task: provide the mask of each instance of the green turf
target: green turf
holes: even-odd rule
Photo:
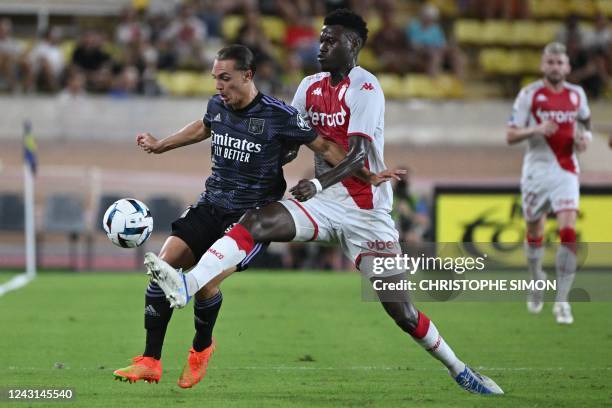
[[[360,280],[356,274],[246,272],[224,282],[224,304],[215,330],[218,346],[205,380],[192,390],[180,390],[175,383],[184,362],[193,333],[191,309],[176,311],[168,331],[164,353],[164,373],[161,384],[113,382],[112,370],[127,365],[127,359],[142,352],[144,335],[142,311],[145,275],[124,273],[91,274],[43,273],[27,287],[0,298],[0,387],[72,387],[77,399],[66,406],[101,407],[152,407],[292,406],[453,407],[457,406],[526,407],[578,407],[612,405],[612,303],[574,304],[576,323],[570,327],[558,327],[551,316],[549,303],[540,316],[527,315],[523,303],[421,303],[420,308],[432,318],[448,342],[464,360],[496,380],[507,393],[501,397],[486,398],[467,394],[456,386],[440,365],[395,326],[378,304],[360,301]],[[53,368],[59,362],[64,368]]]

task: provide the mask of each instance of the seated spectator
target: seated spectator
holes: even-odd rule
[[[205,59],[204,48],[207,32],[206,27],[202,21],[196,16],[194,8],[190,4],[186,3],[180,6],[178,18],[171,22],[170,24],[162,34],[162,38],[171,43],[176,51],[179,66],[185,68],[200,68],[205,66]]]
[[[313,73],[318,71],[319,66],[317,58],[319,50],[319,34],[315,31],[311,17],[296,10],[297,13],[292,16],[288,21],[286,28],[284,40],[284,44],[289,53],[293,54],[300,66],[301,70],[307,73]]]
[[[73,64],[84,72],[87,82],[87,89],[96,92],[105,92],[109,89],[111,81],[111,76],[112,58],[103,49],[103,38],[101,34],[94,31],[88,31],[82,36],[73,52],[72,59]]]
[[[390,8],[383,8],[381,12],[381,28],[373,37],[370,43],[371,47],[379,59],[382,71],[399,74],[404,74],[412,70],[424,71],[425,67],[412,51],[410,46],[402,29],[395,23],[393,10]]]
[[[0,21],[0,89],[5,89],[10,91],[14,90],[17,82],[18,74],[18,65],[23,55],[24,47],[16,40],[12,36],[12,22],[7,18],[2,18]]]
[[[66,81],[66,86],[58,95],[59,101],[69,101],[73,100],[78,99],[86,95],[85,85],[86,83],[86,77],[82,71],[76,68],[72,68],[68,70]]]
[[[423,239],[430,225],[428,206],[426,200],[417,196],[410,191],[410,173],[406,173],[402,178],[394,184],[394,198],[392,214],[396,222],[396,226],[400,234],[400,241],[406,243],[409,247],[414,248],[423,243]]]
[[[253,52],[256,64],[258,64],[262,61],[268,59],[273,59],[273,50],[272,45],[268,39],[262,27],[259,12],[255,9],[249,9],[246,11],[244,21],[241,27],[239,28],[237,36],[234,41],[235,42],[246,46]]]
[[[121,21],[117,27],[115,33],[115,39],[118,44],[123,47],[132,45],[144,41],[148,41],[151,36],[151,28],[144,22],[139,20],[137,11],[133,8],[129,7],[124,9],[121,17]]]
[[[564,24],[559,30],[556,34],[556,41],[565,44],[567,44],[571,38],[579,41],[579,45],[582,47],[585,36],[584,32],[579,23],[579,17],[574,14],[568,15]]]
[[[606,70],[606,57],[603,50],[599,49],[588,49],[582,46],[582,42],[580,37],[576,35],[572,35],[568,37],[566,45],[572,71],[568,76],[568,81],[581,85],[585,91],[591,98],[596,99],[600,97],[605,88],[608,76]]]
[[[41,39],[32,49],[25,58],[24,65],[24,88],[28,91],[33,91],[37,88],[52,92],[59,90],[60,82],[65,66],[65,59],[64,54],[59,45],[61,38],[60,29],[57,27],[46,30],[43,34]]]
[[[596,17],[593,31],[585,33],[584,46],[590,50],[600,50],[607,53],[608,48],[612,43],[612,31],[609,26],[607,18],[604,14],[599,13]]]
[[[425,62],[427,73],[432,76],[438,75],[442,70],[443,66],[449,65],[455,75],[463,78],[464,62],[464,56],[456,45],[447,43],[445,35],[438,21],[439,16],[439,12],[437,8],[430,4],[425,4],[422,8],[419,17],[411,21],[406,28],[406,35],[410,44]]]
[[[133,66],[129,65],[120,69],[118,73],[114,76],[112,85],[110,91],[110,96],[119,99],[128,97],[137,93],[139,85],[139,78],[140,76],[137,68]]]

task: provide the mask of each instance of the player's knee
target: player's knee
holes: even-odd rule
[[[249,231],[254,241],[259,242],[265,241],[267,235],[274,224],[271,222],[257,210],[248,210],[245,214],[239,223],[242,225]]]
[[[571,227],[568,227],[560,229],[559,234],[560,241],[565,244],[571,244],[576,242],[577,238],[575,229]]]

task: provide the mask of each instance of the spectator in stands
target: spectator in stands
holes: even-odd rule
[[[73,52],[72,59],[72,64],[83,71],[86,77],[87,89],[96,92],[106,92],[110,86],[112,77],[111,73],[112,61],[110,55],[103,50],[103,37],[100,33],[93,31],[87,31],[79,41]]]
[[[464,64],[464,56],[456,45],[448,43],[443,30],[438,21],[439,17],[439,11],[433,4],[425,4],[420,11],[419,17],[410,21],[406,29],[406,35],[409,42],[414,49],[419,55],[421,59],[425,61],[427,73],[432,76],[438,75],[442,70],[443,66],[449,65],[455,75],[463,78]]]
[[[117,27],[115,33],[115,40],[120,46],[125,47],[140,43],[140,42],[149,40],[151,36],[151,29],[148,24],[142,21],[138,17],[138,13],[133,7],[128,7],[123,10],[121,21]]]
[[[378,57],[382,71],[399,74],[404,74],[412,70],[423,71],[427,68],[421,63],[411,48],[404,32],[395,22],[393,8],[390,6],[381,9],[381,28],[373,37],[370,44],[372,49]]]
[[[24,47],[16,40],[12,36],[12,22],[7,18],[2,18],[0,21],[0,89],[5,89],[10,91],[14,90],[17,83],[18,73],[18,66],[23,55]]]
[[[507,20],[528,18],[529,13],[529,9],[527,0],[458,0],[457,2],[461,15],[475,17],[487,20],[494,19],[505,19]]]
[[[423,243],[423,239],[429,227],[429,215],[428,206],[426,200],[411,192],[410,179],[411,174],[408,168],[407,173],[398,181],[394,184],[394,191],[393,214],[400,236],[401,241],[413,246]]]
[[[24,61],[24,90],[33,92],[36,88],[51,92],[55,92],[59,90],[62,77],[66,63],[64,54],[60,46],[61,34],[58,27],[54,27],[48,29],[43,32],[41,38],[27,55]]]
[[[589,96],[594,99],[599,98],[604,90],[608,76],[606,69],[606,57],[602,49],[588,49],[582,46],[581,37],[574,35],[570,35],[567,40],[566,47],[572,70],[568,77],[568,81],[581,85]]]
[[[284,40],[284,45],[287,50],[299,65],[300,70],[307,73],[313,73],[319,71],[319,65],[317,60],[317,56],[319,52],[319,33],[315,30],[310,12],[309,3],[302,1],[296,3],[286,2],[283,16],[286,22],[286,26]]]
[[[139,73],[137,68],[132,65],[128,65],[121,68],[118,73],[114,76],[112,86],[110,92],[110,96],[117,98],[125,98],[135,94],[138,92],[139,80]]]
[[[612,31],[609,26],[607,18],[604,14],[599,13],[596,17],[593,31],[587,32],[585,35],[584,46],[591,50],[599,50],[606,53],[612,43]]]
[[[58,98],[62,101],[68,101],[78,99],[86,95],[85,85],[86,83],[86,77],[84,73],[80,70],[75,67],[68,69],[65,88],[59,93]]]
[[[205,59],[204,48],[207,32],[206,27],[202,21],[196,16],[194,7],[188,3],[180,5],[178,18],[171,22],[170,24],[162,34],[162,38],[170,42],[176,50],[179,66],[183,68],[201,68],[205,66]]]
[[[254,54],[255,62],[258,65],[262,60],[273,59],[273,48],[264,31],[261,25],[260,15],[257,9],[252,8],[248,8],[245,13],[245,18],[241,27],[239,28],[237,36],[233,42],[247,46],[252,52]]]
[[[564,24],[559,30],[556,35],[556,41],[560,42],[567,45],[570,40],[574,41],[578,41],[578,45],[582,47],[585,37],[584,32],[580,26],[579,19],[578,15],[573,14],[568,15]]]

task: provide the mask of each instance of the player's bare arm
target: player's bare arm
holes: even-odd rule
[[[147,132],[138,134],[136,138],[137,144],[147,153],[161,154],[170,150],[196,143],[200,142],[210,137],[210,129],[204,125],[203,120],[195,120],[173,134],[163,139],[159,140],[151,134]]]
[[[313,197],[317,193],[319,188],[324,189],[340,181],[349,176],[354,175],[364,166],[367,155],[371,142],[366,138],[359,136],[353,136],[349,138],[349,149],[344,158],[333,168],[317,177],[320,186],[315,185],[316,182],[308,180],[301,180],[297,185],[290,189],[290,191],[298,201],[305,201]],[[320,141],[325,139],[318,137],[314,141],[307,145],[310,148],[316,153],[322,154],[325,159],[325,154],[329,154],[326,143]]]
[[[584,119],[578,119],[577,123],[581,126],[576,130],[575,137],[575,144],[574,142],[576,152],[580,153],[585,152],[587,148],[593,137],[591,130],[591,120],[589,116],[588,118]]]
[[[519,143],[533,136],[540,135],[547,137],[553,134],[558,130],[558,126],[555,122],[551,121],[546,121],[536,125],[522,128],[514,126],[508,126],[506,133],[506,139],[508,144],[511,145]]]

